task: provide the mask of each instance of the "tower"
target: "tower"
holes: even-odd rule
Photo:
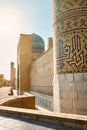
[[[26,35],[22,34],[21,33],[18,45],[17,56],[17,89],[19,94],[21,94],[25,91],[28,91],[29,89],[29,83],[30,85],[29,76],[29,69],[31,62],[31,42],[32,40],[30,35]]]
[[[16,86],[16,85],[15,81],[16,83],[16,71],[14,67],[14,62],[11,62],[11,66],[10,75],[11,86],[14,90]]]
[[[87,107],[86,103],[87,95],[87,51],[87,6],[87,0],[53,0],[53,22],[54,42],[54,88],[54,110],[58,112],[76,113],[79,114],[87,114]]]

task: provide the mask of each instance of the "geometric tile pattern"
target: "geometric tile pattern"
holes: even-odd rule
[[[53,27],[55,36],[56,50],[56,72],[59,73],[72,73],[83,72],[87,72],[87,0],[54,0],[54,18],[53,16],[54,23]]]

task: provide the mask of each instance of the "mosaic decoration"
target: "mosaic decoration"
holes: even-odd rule
[[[75,9],[73,8],[83,7],[87,6],[87,0],[54,0],[54,6],[55,10],[59,15],[61,12],[65,12],[66,10]]]
[[[54,15],[53,19],[54,23],[53,26],[55,38],[56,48],[56,72],[59,73],[72,73],[83,72],[87,72],[87,0],[54,0],[54,6],[53,11]]]

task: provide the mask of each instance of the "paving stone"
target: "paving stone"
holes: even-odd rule
[[[11,87],[1,87],[0,90],[0,100],[4,98],[8,97],[8,93]]]
[[[0,130],[74,130],[76,129],[69,128],[62,126],[55,125],[53,124],[40,121],[34,120],[34,119],[17,117],[15,116],[16,117],[1,115],[0,113]]]
[[[0,126],[0,130],[11,130],[5,127],[1,126]]]

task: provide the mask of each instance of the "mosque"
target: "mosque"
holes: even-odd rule
[[[87,114],[87,1],[85,0],[62,0],[64,1],[57,0],[53,0],[53,40],[52,38],[48,38],[48,48],[46,52],[45,49],[45,45],[44,41],[39,35],[34,33],[32,34],[21,34],[19,39],[17,51],[17,88],[18,94],[23,94],[24,92],[28,92],[35,96],[35,100],[36,104],[41,106],[45,108],[56,112],[60,112],[78,114]]]
[[[53,88],[53,40],[52,38],[48,38],[48,48],[46,52],[45,49],[45,44],[43,39],[37,34],[33,33],[34,34],[20,34],[19,43],[18,42],[17,59],[17,64],[18,68],[17,73],[17,89],[19,94],[23,94],[23,92],[29,92],[35,95],[37,104],[38,104],[44,107],[48,108],[52,110],[53,108]]]

